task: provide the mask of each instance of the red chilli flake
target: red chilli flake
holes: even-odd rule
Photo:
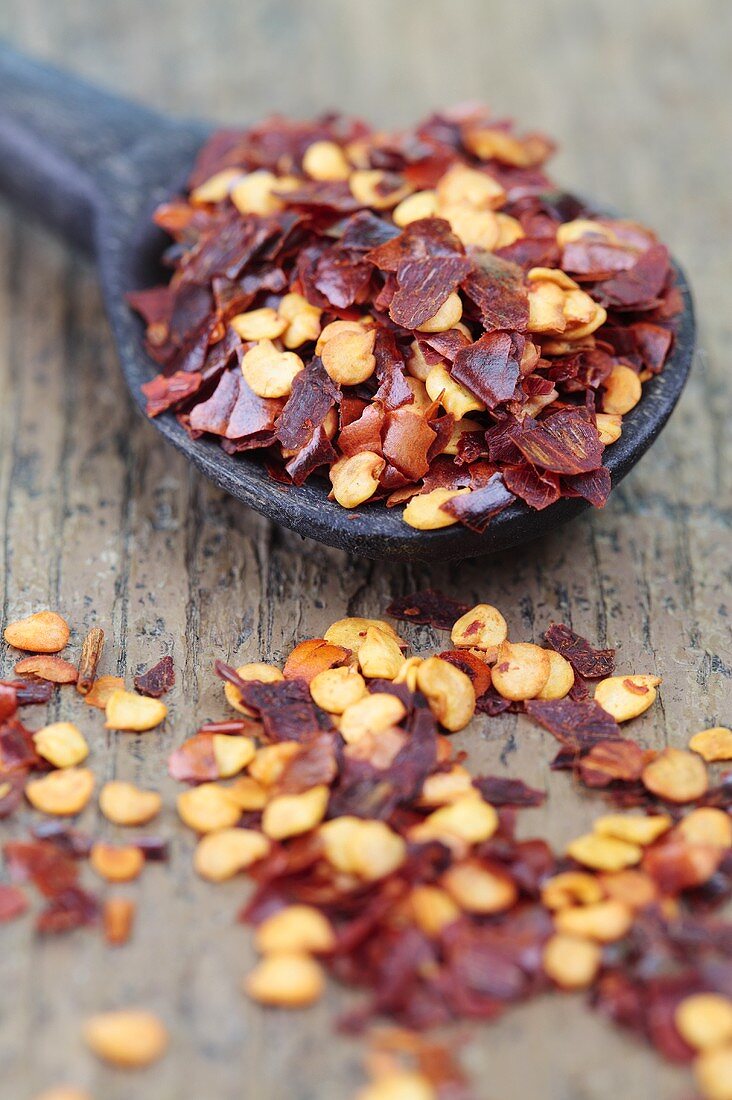
[[[134,677],[134,688],[140,693],[147,696],[158,698],[168,692],[175,685],[175,673],[173,658],[169,655],[165,655],[153,666],[143,673]]]
[[[518,138],[511,125],[480,108],[434,115],[409,131],[386,134],[333,114],[306,124],[274,117],[246,130],[215,133],[201,150],[185,196],[160,205],[153,219],[173,240],[163,259],[173,271],[169,285],[131,293],[127,299],[145,323],[145,347],[160,372],[141,386],[150,417],[171,413],[191,436],[215,439],[230,458],[256,451],[273,480],[297,488],[312,477],[330,490],[326,477],[335,464],[368,449],[386,462],[368,497],[352,506],[394,507],[436,487],[470,489],[430,521],[442,527],[445,515],[480,534],[498,512],[516,499],[533,510],[548,507],[563,497],[577,497],[602,508],[611,488],[594,415],[603,410],[604,384],[616,364],[629,364],[646,378],[661,371],[673,347],[676,314],[683,308],[667,250],[648,229],[618,219],[598,218],[580,201],[556,189],[542,167],[554,148],[541,134]],[[542,294],[541,267],[575,276],[583,323],[572,322],[573,311],[536,309],[532,293]],[[351,378],[327,351],[329,326],[344,321],[375,337]],[[273,358],[263,378],[241,373],[246,356],[258,346],[245,315],[270,310]],[[340,149],[348,178],[335,181],[313,178],[312,161],[323,141]],[[476,398],[470,433],[457,433],[450,381]],[[436,195],[433,215],[404,224],[402,201],[425,189]],[[285,381],[266,374],[282,352],[289,356]],[[496,479],[489,488],[481,463],[488,456]],[[574,222],[566,244],[557,245],[559,228]],[[228,190],[219,174],[228,170],[236,176]],[[425,399],[425,378],[439,367],[428,388],[432,401]]]
[[[433,589],[427,589],[394,599],[386,609],[386,614],[397,619],[423,625],[429,625],[437,629],[449,630],[457,620],[470,609],[469,605],[458,602]]]
[[[28,900],[24,892],[17,886],[5,884],[0,884],[0,923],[8,922],[22,915],[28,908]]]
[[[552,624],[545,633],[544,637],[549,646],[566,659],[570,663],[577,674],[586,679],[603,679],[612,675],[615,668],[615,649],[600,649],[593,647],[589,641],[564,624]]]

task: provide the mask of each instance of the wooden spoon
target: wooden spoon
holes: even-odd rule
[[[142,324],[125,303],[125,293],[164,280],[159,260],[166,238],[150,222],[157,204],[181,189],[198,150],[211,128],[202,124],[168,119],[142,106],[118,98],[75,77],[24,57],[0,44],[0,191],[74,243],[93,253],[97,262],[107,311],[126,382],[137,406],[145,413],[141,384],[153,376],[154,368],[142,347]],[[563,499],[539,513],[519,502],[497,515],[481,536],[459,525],[431,532],[416,531],[403,522],[400,508],[390,510],[378,503],[351,513],[327,498],[329,483],[315,478],[298,489],[272,481],[258,459],[250,454],[227,456],[214,441],[190,439],[170,413],[151,421],[159,431],[217,485],[266,517],[308,537],[368,558],[430,562],[464,558],[498,551],[541,536],[590,506],[581,499]],[[616,486],[657,437],[677,402],[687,378],[694,352],[695,324],[691,296],[683,271],[675,265],[685,308],[679,318],[674,349],[662,373],[645,384],[642,401],[623,419],[623,435],[606,451],[606,462]]]

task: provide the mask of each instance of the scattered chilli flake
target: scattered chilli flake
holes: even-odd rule
[[[591,1005],[677,1063],[692,1061],[704,1100],[718,1100],[732,1034],[732,999],[728,962],[732,931],[714,912],[732,896],[732,778],[729,773],[711,783],[706,763],[730,759],[729,729],[715,726],[692,736],[689,749],[648,750],[621,733],[621,726],[652,707],[661,678],[649,673],[615,674],[615,651],[597,648],[563,624],[553,624],[544,636],[550,648],[510,639],[509,624],[497,608],[484,602],[471,608],[430,589],[393,601],[391,616],[449,631],[452,647],[437,655],[415,654],[386,620],[347,617],[295,646],[280,668],[272,663],[214,664],[223,685],[222,700],[240,714],[204,723],[170,754],[169,774],[185,785],[176,798],[179,817],[198,836],[192,867],[210,885],[245,875],[255,886],[238,918],[252,927],[260,961],[242,982],[246,996],[279,1009],[307,1007],[323,996],[328,976],[362,990],[364,1000],[339,1022],[342,1030],[360,1034],[379,1016],[399,1026],[373,1032],[362,1099],[471,1100],[474,1094],[451,1055],[418,1033],[453,1021],[496,1018],[511,1005],[550,991],[588,991]],[[85,808],[96,788],[86,740],[68,720],[29,731],[16,712],[33,699],[19,679],[0,685],[0,818],[14,812],[23,797],[47,816],[35,824],[28,839],[6,839],[2,851],[7,882],[0,883],[0,923],[23,917],[33,888],[44,902],[34,919],[39,936],[94,926],[112,949],[128,941],[138,917],[134,881],[169,853],[166,839],[139,835],[115,844],[83,832],[63,820]],[[553,765],[614,804],[558,853],[541,837],[518,839],[517,814],[543,805],[547,795],[515,776],[473,775],[451,735],[467,729],[475,712],[496,717],[506,711],[523,714],[561,743]],[[96,679],[97,638],[83,667],[92,683],[84,702],[107,705],[107,729],[148,731],[167,710],[155,697],[174,682],[172,661],[166,657],[136,681],[138,695],[111,678]],[[145,1009],[130,1009],[91,1017],[83,1030],[88,1046],[101,1058],[120,1067],[144,1067],[165,1054],[167,1029]],[[105,818],[120,827],[145,825],[163,809],[162,796],[119,779],[102,785],[98,804]],[[129,897],[98,898],[85,876],[97,883],[128,883]]]
[[[330,478],[332,496],[343,508],[358,508],[370,501],[405,505],[404,522],[426,531],[459,522],[480,533],[497,513],[518,499],[540,509],[567,495],[603,507],[611,487],[602,454],[622,433],[622,419],[642,398],[642,382],[661,371],[673,345],[678,299],[668,250],[640,224],[599,216],[570,195],[557,194],[543,167],[553,148],[540,134],[521,138],[482,107],[442,112],[397,135],[373,131],[362,122],[331,115],[303,124],[275,116],[248,130],[215,133],[201,150],[185,196],[159,206],[154,220],[173,240],[164,257],[174,272],[169,284],[129,294],[128,301],[146,323],[145,347],[161,372],[142,385],[150,417],[170,412],[191,435],[215,437],[228,454],[260,450],[266,470],[280,482],[300,486],[308,477]],[[499,453],[491,446],[498,431],[507,444]],[[490,453],[491,478],[480,468]]]

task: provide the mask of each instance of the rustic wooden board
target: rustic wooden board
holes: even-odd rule
[[[161,788],[167,800],[162,827],[173,839],[173,859],[123,891],[140,901],[137,934],[126,948],[110,952],[89,932],[39,944],[24,921],[2,928],[0,958],[0,1057],[3,1098],[23,1100],[62,1080],[86,1085],[102,1100],[345,1099],[359,1081],[357,1044],[331,1038],[331,1019],[348,998],[335,989],[315,1011],[283,1016],[251,1008],[238,990],[251,957],[247,933],[232,922],[244,885],[204,886],[191,872],[192,837],[177,826],[172,807],[176,785],[164,778],[166,754],[204,718],[223,714],[212,658],[279,660],[297,638],[316,635],[343,613],[378,613],[391,596],[430,582],[465,600],[487,599],[501,605],[517,638],[536,638],[553,617],[620,649],[620,668],[664,674],[661,704],[636,724],[645,744],[684,743],[693,729],[729,719],[732,480],[729,441],[729,241],[732,228],[732,131],[728,0],[566,0],[562,3],[410,0],[276,0],[169,0],[99,3],[95,0],[3,0],[0,29],[19,45],[170,110],[234,121],[279,109],[305,113],[333,105],[400,123],[442,102],[478,97],[558,136],[563,146],[557,170],[575,188],[656,226],[690,272],[702,323],[702,342],[691,385],[661,440],[604,510],[520,551],[456,567],[412,568],[352,560],[272,527],[205,484],[134,415],[118,376],[91,266],[5,207],[0,210],[0,580],[3,620],[44,605],[58,606],[75,626],[72,649],[94,622],[111,635],[103,670],[128,675],[165,652],[173,653],[180,677],[165,730],[140,737],[104,734],[98,714],[80,714],[99,781],[116,775]],[[553,1100],[640,1100],[681,1096],[686,1079],[569,999],[520,1008],[492,1028],[472,1028],[466,1059],[486,1100],[523,1095]],[[540,830],[560,844],[590,821],[598,805],[546,766],[555,746],[526,722],[479,720],[462,739],[477,764],[548,787],[548,807],[524,815],[524,832]],[[174,1033],[173,1055],[135,1079],[95,1066],[79,1040],[79,1019],[94,1009],[129,1003],[149,1004],[168,1020]],[[412,628],[408,634],[419,648],[441,643],[430,629]],[[52,715],[78,714],[77,697],[67,690]],[[113,834],[89,809],[82,824]],[[29,818],[24,815],[1,831],[22,833]]]

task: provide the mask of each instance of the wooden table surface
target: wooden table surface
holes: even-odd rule
[[[732,235],[731,8],[727,0],[565,0],[551,4],[537,0],[369,0],[206,0],[3,0],[0,28],[15,44],[168,110],[236,122],[276,109],[306,114],[332,105],[401,124],[444,102],[478,98],[560,138],[556,172],[565,183],[655,227],[689,271],[701,321],[701,340],[691,382],[666,432],[601,513],[586,516],[535,545],[463,566],[406,567],[355,560],[277,529],[207,485],[134,413],[118,372],[91,265],[5,206],[0,208],[0,564],[3,621],[42,606],[57,607],[74,624],[73,650],[90,624],[101,623],[110,637],[102,671],[127,675],[169,651],[180,674],[164,730],[141,736],[104,734],[97,712],[80,714],[99,783],[115,775],[161,789],[167,802],[160,829],[172,837],[173,856],[124,891],[140,902],[136,935],[124,949],[110,950],[90,931],[38,942],[27,919],[2,928],[0,959],[0,1093],[7,1100],[29,1100],[41,1089],[64,1081],[88,1086],[96,1100],[307,1100],[346,1100],[359,1082],[359,1045],[331,1037],[331,1019],[347,997],[336,989],[313,1011],[280,1016],[248,1005],[238,987],[252,957],[248,934],[232,920],[246,888],[242,882],[205,886],[191,871],[192,836],[174,818],[175,785],[165,777],[166,754],[205,718],[224,715],[212,660],[279,660],[297,639],[318,634],[345,613],[379,614],[391,596],[431,583],[464,600],[496,602],[517,638],[538,640],[551,619],[564,619],[594,640],[618,646],[620,669],[664,675],[661,701],[633,730],[647,745],[684,744],[692,731],[729,719],[732,545],[729,239]],[[689,1079],[567,997],[518,1008],[493,1027],[474,1027],[465,1059],[485,1100],[523,1096],[555,1100],[664,1100],[688,1095]],[[555,744],[523,719],[479,719],[461,739],[476,763],[548,788],[548,805],[523,816],[524,834],[540,831],[559,844],[580,831],[598,811],[598,801],[572,790],[567,775],[548,771]],[[79,1040],[79,1020],[93,1010],[132,1003],[157,1009],[173,1030],[173,1051],[160,1065],[135,1077],[98,1068]],[[50,714],[79,717],[78,696],[67,689]],[[442,643],[428,628],[407,631],[418,648]],[[114,831],[89,808],[81,823],[111,836]],[[21,813],[1,834],[24,833],[31,815]]]

